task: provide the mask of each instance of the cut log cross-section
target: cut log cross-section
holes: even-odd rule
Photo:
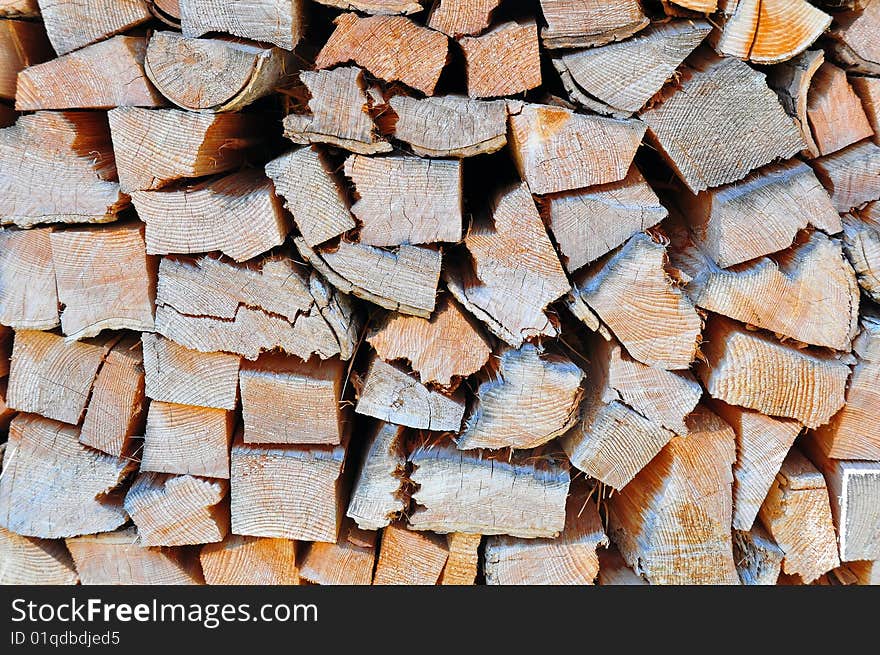
[[[859,76],[848,78],[849,83],[861,101],[863,109],[874,134],[874,138],[875,143],[880,142],[880,78],[874,77],[865,77]]]
[[[442,0],[434,4],[428,19],[428,27],[444,33],[453,38],[466,35],[476,35],[489,27],[493,11],[501,4],[501,0]]]
[[[49,39],[56,53],[62,55],[127,30],[150,20],[151,16],[147,4],[144,0],[86,0],[75,2],[54,2],[42,0],[40,4],[41,13]]]
[[[268,42],[288,50],[293,50],[299,42],[304,28],[304,4],[302,0],[253,0],[229,3],[215,0],[179,0],[179,12],[183,33],[188,36],[199,36],[211,32],[224,32],[255,41]]]
[[[843,220],[844,234],[844,246],[857,276],[861,288],[876,302],[880,301],[880,202],[871,202],[858,212],[845,216]]]
[[[14,100],[16,96],[17,77],[19,72],[29,67],[44,62],[52,57],[52,49],[47,39],[45,31],[39,23],[14,20],[1,20],[0,25],[0,61],[2,65],[0,72],[0,98]]]
[[[537,26],[534,19],[522,22],[510,21],[499,24],[482,35],[463,37],[458,41],[464,54],[468,95],[472,98],[497,97],[522,93],[541,85],[542,79]]]
[[[439,580],[439,585],[474,585],[477,577],[479,564],[479,550],[483,536],[479,534],[455,533],[450,533],[446,535],[448,553],[448,558]]]
[[[299,585],[299,574],[296,555],[296,542],[292,540],[234,535],[229,535],[221,542],[207,544],[201,549],[199,557],[207,584],[215,585]]]
[[[866,138],[874,136],[874,132],[868,120],[859,98],[851,87],[843,70],[827,62],[821,65],[813,77],[808,95],[807,114],[813,137],[820,155],[826,155]]]
[[[863,11],[851,11],[836,15],[830,34],[831,40],[829,48],[835,59],[849,70],[868,75],[880,75],[880,45],[875,37],[880,26],[880,2],[869,0],[864,3]]]
[[[812,161],[811,163],[817,176],[828,192],[837,211],[846,212],[867,202],[880,199],[880,146],[867,139],[832,154]]]
[[[0,528],[0,585],[75,585],[79,580],[77,572],[69,553],[61,542],[21,536],[4,528]]]
[[[545,48],[572,48],[588,46],[598,46],[614,41],[623,40],[649,25],[649,21],[637,0],[541,0],[541,7],[547,26],[542,29],[541,37]]]
[[[433,534],[409,530],[405,526],[391,525],[382,530],[379,556],[373,581],[373,585],[436,585],[449,556],[446,540]]]
[[[23,330],[50,330],[60,325],[57,291],[50,242],[50,230],[39,228],[26,230],[0,229],[0,324]]]
[[[740,580],[745,585],[776,585],[781,571],[784,553],[761,525],[757,523],[750,532],[734,531],[733,536],[734,555]]]
[[[316,542],[309,543],[303,556],[300,574],[302,579],[315,584],[324,585],[371,585],[376,556],[377,532],[358,529],[351,520],[344,520],[336,543]]]
[[[364,530],[376,530],[387,526],[405,510],[402,487],[406,461],[403,443],[405,428],[385,422],[378,422],[369,436],[361,465],[353,487],[346,515],[357,523],[358,527]]]

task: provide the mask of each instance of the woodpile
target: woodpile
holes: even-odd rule
[[[813,2],[802,0],[435,0],[79,0],[10,0],[0,7],[0,583],[340,585],[879,584],[880,550],[880,0]]]

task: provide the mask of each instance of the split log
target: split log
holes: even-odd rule
[[[799,349],[795,346],[780,342],[765,334],[748,330],[743,326],[721,316],[713,316],[706,326],[702,348],[707,363],[698,365],[698,372],[708,393],[713,397],[728,403],[756,410],[770,416],[794,418],[808,427],[814,428],[828,422],[844,403],[844,393],[850,370],[846,363],[835,356],[810,349]]]
[[[576,421],[582,394],[581,384],[585,374],[576,364],[561,354],[549,352],[530,343],[526,343],[519,349],[504,349],[493,357],[492,365],[480,379],[462,433],[457,439],[457,448],[464,450],[479,448],[496,449],[505,448],[528,449],[537,447],[565,433]]]
[[[236,409],[237,400],[240,357],[223,353],[201,353],[183,347],[171,340],[154,334],[144,333],[142,337],[146,395],[153,400],[192,406],[232,410]]]
[[[19,75],[16,93],[16,107],[17,111],[81,108],[110,108],[120,106],[157,107],[164,104],[161,94],[157,92],[144,73],[144,60],[147,44],[145,37],[117,36],[23,70]]]
[[[876,38],[880,24],[880,3],[870,0],[864,4],[864,11],[853,11],[836,15],[830,33],[831,40],[828,45],[830,54],[848,70],[869,75],[880,75],[880,45]]]
[[[101,223],[115,220],[117,213],[128,204],[128,198],[120,193],[106,115],[98,112],[39,112],[32,115],[21,116],[13,126],[0,130],[0,224],[30,227],[40,223]]]
[[[757,524],[748,532],[734,530],[733,539],[734,557],[741,582],[745,585],[776,585],[780,574],[784,553],[761,525]]]
[[[715,39],[715,49],[723,55],[748,60],[757,64],[773,64],[791,59],[805,50],[824,33],[833,20],[830,16],[804,0],[727,0],[724,6],[725,17],[720,32]]]
[[[624,179],[629,171],[637,149],[645,132],[645,125],[637,120],[620,120],[575,113],[571,110],[561,107],[528,103],[511,109],[509,141],[515,164],[533,194],[547,194],[614,182]]]
[[[691,429],[688,437],[674,437],[664,448],[635,478],[608,501],[610,536],[629,565],[653,584],[739,584],[733,557],[730,526],[732,515],[732,481],[731,466],[736,458],[733,432],[727,424],[705,408],[700,408],[691,417]]]
[[[488,537],[485,551],[484,570],[487,585],[593,585],[599,573],[600,565],[597,553],[599,546],[607,546],[608,542],[595,504],[584,493],[575,493],[568,497],[565,528],[556,539],[524,539],[505,536]]]
[[[187,188],[155,191],[134,191],[131,195],[139,216],[146,224],[147,252],[151,254],[198,253],[218,250],[240,262],[253,258],[284,242],[289,229],[281,204],[273,192],[271,181],[259,170],[247,169],[224,177],[208,180]]]
[[[200,585],[205,583],[196,554],[188,549],[176,548],[149,548],[139,544],[137,531],[132,527],[124,530],[68,539],[66,544],[71,553],[83,585],[143,585],[147,584],[164,585]]]
[[[157,401],[152,401],[149,407],[144,437],[141,471],[195,475],[228,479],[230,475],[229,468],[229,451],[235,420],[234,413],[226,410],[182,405]]]
[[[868,120],[859,98],[851,87],[843,70],[827,62],[819,67],[812,80],[808,95],[807,114],[813,138],[817,146],[819,155],[826,155],[869,137],[873,137],[874,133]]]
[[[274,184],[275,192],[284,198],[284,206],[290,213],[305,242],[312,248],[356,227],[356,223],[350,213],[347,199],[327,160],[319,150],[307,147],[289,152],[267,163],[265,169]]]
[[[3,474],[0,478],[0,525],[20,535],[44,538],[61,538],[114,530],[126,522],[127,516],[119,499],[111,495],[134,467],[130,460],[114,457],[86,447],[79,442],[79,432],[77,428],[37,416],[22,414],[15,417],[10,425],[8,445],[4,458]]]
[[[861,101],[863,109],[874,134],[874,139],[875,143],[880,142],[880,79],[873,77],[854,76],[849,78],[849,83]]]
[[[300,40],[304,30],[304,9],[302,0],[251,0],[247,2],[226,2],[215,0],[178,0],[183,33],[187,36],[196,37],[211,32],[224,32],[256,41],[272,43],[287,50],[293,50]]]
[[[423,0],[315,0],[320,4],[350,11],[359,11],[373,15],[391,15],[402,14],[406,15],[421,12],[424,8],[422,4]]]
[[[342,476],[348,443],[335,446],[245,445],[238,436],[232,447],[231,463],[231,531],[235,534],[335,543],[339,535],[345,508],[345,484]]]
[[[19,72],[27,68],[44,62],[53,57],[52,49],[46,36],[46,32],[40,23],[14,20],[1,20],[0,25],[0,80],[0,98],[12,100],[16,97],[17,76]]]
[[[38,0],[0,0],[0,16],[7,17],[36,17],[40,15],[40,8],[38,4]]]
[[[460,381],[481,369],[487,362],[492,350],[491,344],[474,321],[455,300],[444,294],[440,299],[434,313],[430,319],[395,313],[389,313],[367,338],[379,356],[387,362],[405,360],[419,377],[422,384],[434,384],[454,391]]]
[[[460,391],[450,396],[424,386],[396,365],[387,363],[379,357],[374,357],[369,365],[355,410],[359,414],[370,416],[385,421],[418,429],[459,432],[465,408],[464,394]]]
[[[214,585],[299,585],[299,579],[296,554],[296,542],[291,540],[233,535],[229,534],[222,542],[207,544],[200,551],[200,561],[207,584]]]
[[[393,136],[409,145],[415,154],[427,157],[468,157],[495,152],[507,144],[507,127],[508,105],[503,100],[485,101],[452,95],[419,99],[403,95],[395,95],[388,101],[396,119]]]
[[[20,330],[50,330],[60,325],[57,291],[51,254],[50,229],[38,229],[20,230],[0,229],[0,323]]]
[[[21,536],[0,527],[0,585],[75,585],[80,580],[69,553],[61,542]]]
[[[71,342],[53,333],[25,330],[16,330],[9,370],[9,381],[6,400],[11,409],[39,414],[45,417],[77,426],[84,415],[95,378],[113,342]]]
[[[786,574],[797,574],[808,584],[840,564],[827,487],[822,475],[797,449],[792,449],[786,458],[761,508],[759,516],[763,524],[784,553],[783,570]]]
[[[600,113],[626,116],[638,111],[652,98],[675,73],[677,68],[711,31],[710,23],[702,20],[682,20],[654,24],[633,37],[619,43],[614,43],[597,48],[570,51],[553,58],[553,62],[572,100]]]
[[[262,355],[254,362],[246,362],[242,365],[239,377],[245,443],[302,444],[340,444],[346,429],[348,414],[341,409],[343,387],[347,379],[346,365],[337,358],[321,361],[314,357],[306,361],[276,353]]]
[[[353,13],[346,13],[338,16],[334,21],[336,28],[322,48],[315,61],[316,68],[327,68],[350,61],[367,70],[375,76],[388,82],[399,81],[428,95],[433,93],[447,59],[448,41],[445,35],[423,27],[403,16],[378,16],[360,17]]]
[[[793,247],[779,253],[753,260],[730,269],[721,269],[694,246],[673,237],[676,247],[674,261],[687,280],[685,291],[696,306],[806,343],[847,351],[858,328],[859,289],[854,272],[844,254],[842,243],[816,231],[800,235]]]
[[[495,194],[489,216],[482,217],[473,224],[464,241],[472,262],[444,271],[449,292],[470,312],[485,324],[491,332],[514,348],[520,347],[525,340],[540,336],[557,336],[557,327],[545,311],[548,304],[569,292],[570,285],[526,185],[520,184],[502,190]]]
[[[880,301],[880,202],[871,202],[859,211],[843,216],[843,240],[845,251],[856,274],[860,286],[874,302]]]
[[[53,2],[49,0],[42,0],[40,4],[41,14],[48,36],[56,53],[62,55],[126,31],[151,19],[151,15],[145,0],[86,0],[82,2]]]
[[[392,251],[342,240],[333,250],[313,251],[302,238],[295,238],[294,242],[300,254],[335,287],[345,294],[350,294],[391,310],[406,314],[429,318],[434,309],[441,268],[442,255],[440,251],[429,247],[413,246],[402,246]]]
[[[479,549],[483,536],[479,534],[455,533],[448,533],[446,537],[448,553],[448,559],[439,579],[439,585],[446,585],[469,586],[475,584],[478,572],[479,558]]]
[[[869,140],[865,140],[832,154],[812,161],[811,163],[817,176],[830,195],[833,205],[838,212],[846,212],[869,201],[880,199],[880,147]]]
[[[94,380],[79,439],[81,443],[114,456],[123,457],[131,453],[131,440],[133,436],[143,434],[143,424],[146,407],[143,356],[139,341],[134,335],[119,340],[107,354]]]
[[[501,4],[501,0],[441,0],[432,6],[427,25],[431,28],[444,33],[452,38],[478,34],[489,27],[494,10]]]
[[[237,266],[226,261],[204,256],[196,260],[163,258],[160,264],[157,297],[157,331],[187,348],[201,352],[227,352],[239,354],[250,360],[256,359],[261,352],[277,348],[306,360],[314,353],[325,359],[338,355],[345,360],[352,356],[359,331],[359,323],[350,300],[346,296],[334,293],[317,273],[309,273],[284,256],[272,256],[245,266]]]
[[[162,96],[183,109],[212,112],[226,112],[238,110],[273,91],[289,72],[290,54],[280,49],[222,39],[201,39],[187,38],[175,32],[154,32],[150,39],[143,64],[146,75]]]
[[[456,242],[461,239],[463,221],[462,166],[459,160],[431,160],[405,156],[368,157],[361,155],[351,155],[345,160],[344,173],[353,182],[357,199],[350,209],[361,225],[359,244],[385,247],[442,242]]]
[[[680,89],[659,105],[645,111],[640,116],[661,153],[689,189],[694,192],[740,179],[752,170],[779,158],[788,158],[805,148],[798,129],[780,105],[775,93],[767,87],[764,74],[735,59],[710,56],[703,53],[690,59],[689,77],[682,82]],[[695,98],[699,98],[700,111],[695,111]],[[726,143],[728,147],[718,149],[715,143]],[[731,126],[736,126],[735,137],[731,132]]]
[[[599,567],[598,584],[602,586],[627,585],[647,585],[648,583],[644,578],[637,574],[628,566],[626,562],[615,547],[612,546],[606,549],[602,549],[598,551]]]
[[[761,506],[787,454],[803,427],[798,422],[788,419],[772,418],[757,412],[715,401],[709,406],[732,427],[735,434],[737,457],[733,467],[734,482],[733,491],[733,516],[732,525],[734,530],[747,531],[752,528]]]
[[[353,487],[346,514],[349,518],[354,520],[361,530],[377,530],[387,526],[406,509],[402,486],[406,462],[403,443],[405,428],[384,422],[377,422],[368,438],[360,468]]]
[[[818,147],[813,137],[808,115],[808,106],[809,92],[814,75],[824,62],[824,51],[820,49],[806,51],[792,59],[774,66],[768,70],[767,83],[776,92],[782,106],[798,127],[803,141],[806,145],[805,154],[811,157],[819,156]]]
[[[260,139],[256,130],[257,124],[252,117],[236,113],[214,114],[203,114],[172,109],[156,110],[127,107],[110,110],[108,115],[121,189],[127,191],[157,189],[179,179],[201,177],[237,169]]]
[[[537,25],[534,19],[521,22],[511,21],[502,23],[479,36],[465,36],[458,40],[464,55],[468,95],[472,98],[494,97],[518,94],[540,86],[542,81]]]
[[[368,92],[362,69],[353,66],[337,68],[333,70],[303,71],[299,76],[309,93],[308,114],[289,114],[283,121],[285,137],[299,144],[326,143],[364,155],[390,152],[393,146],[380,135],[370,112],[373,108],[373,99]]]
[[[414,508],[408,519],[410,527],[417,530],[430,530],[440,533],[460,532],[490,535],[503,534],[527,538],[557,536],[565,526],[565,503],[570,481],[567,462],[547,453],[543,456],[527,453],[499,456],[484,453],[459,451],[451,442],[431,441],[417,448],[408,458],[414,469],[410,477],[417,486],[417,491],[413,494]]]
[[[371,585],[375,563],[377,532],[360,530],[350,520],[344,520],[336,543],[313,542],[308,544],[303,558],[300,573],[302,579],[315,584],[324,585]]]
[[[566,269],[571,273],[592,262],[619,246],[635,234],[651,227],[662,221],[668,213],[637,167],[633,165],[626,177],[620,181],[579,190],[545,196],[539,202],[543,216],[560,249]]]
[[[224,480],[209,480],[186,475],[169,475],[154,473],[140,473],[125,496],[125,509],[138,529],[139,543],[145,546],[176,546],[220,542],[226,536],[229,526],[229,514],[228,505],[222,502],[227,495],[229,484]]]
[[[677,196],[695,244],[722,269],[788,248],[800,230],[812,225],[830,234],[839,233],[842,228],[840,218],[828,195],[809,166],[797,160],[762,167],[739,182],[701,191],[696,195],[686,192]]]
[[[139,222],[108,227],[87,227],[51,232],[50,238],[59,302],[65,307],[60,316],[62,329],[69,339],[79,339],[95,336],[104,330],[128,329],[143,332],[152,332],[154,328],[154,311],[156,264],[155,258],[147,255],[143,227]]]
[[[540,4],[547,26],[542,29],[541,36],[543,44],[546,48],[572,48],[603,45],[609,42],[623,40],[648,26],[650,21],[644,14],[638,0],[614,0],[610,3],[606,0],[541,0]]]
[[[389,525],[382,532],[378,561],[373,580],[373,585],[436,585],[448,559],[448,548],[443,538],[430,533],[412,531],[401,525]]]
[[[693,305],[666,270],[667,256],[665,246],[655,242],[648,234],[640,233],[634,236],[619,249],[577,276],[574,281],[574,293],[597,313],[633,357],[646,364],[672,370],[688,368],[695,356],[700,337],[701,319]]]

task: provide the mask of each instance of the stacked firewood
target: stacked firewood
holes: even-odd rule
[[[0,10],[0,433],[7,435],[0,479],[0,581],[5,583],[162,584],[865,584],[880,576],[880,0],[435,0],[1,0]]]

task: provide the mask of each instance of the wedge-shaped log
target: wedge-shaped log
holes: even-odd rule
[[[256,130],[256,123],[251,116],[236,113],[214,114],[188,112],[176,109],[154,110],[128,107],[111,110],[108,115],[121,188],[125,191],[158,189],[182,178],[195,178],[225,172],[239,167],[249,152],[260,140]]]
[[[95,336],[104,330],[126,329],[144,332],[154,331],[154,302],[156,291],[156,258],[147,255],[143,225],[136,222],[106,227],[86,227],[53,232],[50,237],[59,302],[65,306],[61,318],[62,331],[72,340]]]
[[[144,58],[147,46],[146,37],[118,36],[26,69],[20,73],[16,91],[16,109],[20,111],[81,108],[109,108],[121,106],[158,107],[165,103],[162,96],[153,86],[144,73]]]
[[[635,235],[618,250],[575,277],[574,293],[593,310],[611,330],[634,358],[649,365],[672,370],[688,368],[695,355],[700,336],[701,320],[692,303],[666,271],[667,256],[665,245],[656,242],[646,233]]]
[[[783,562],[783,571],[788,575],[797,574],[808,584],[840,564],[827,487],[822,475],[797,449],[792,449],[784,461],[762,506],[759,514],[761,521],[785,555]]]
[[[304,32],[304,9],[302,0],[250,0],[246,2],[225,3],[214,0],[179,0],[179,7],[182,29],[186,36],[199,36],[211,32],[224,32],[256,41],[268,42],[289,50],[294,50]]]
[[[135,480],[125,497],[125,508],[138,530],[139,542],[146,546],[176,546],[220,542],[227,535],[229,524],[229,506],[222,502],[228,493],[229,483],[224,480],[210,480],[189,475],[170,475],[155,473],[141,473]]]
[[[624,179],[629,171],[633,158],[645,132],[645,125],[636,119],[620,120],[591,115],[577,114],[563,107],[527,103],[511,108],[509,141],[515,164],[533,194],[547,194],[614,182]]]
[[[0,585],[75,585],[80,580],[69,553],[62,542],[52,540],[47,540],[21,536],[4,528],[0,528]]]
[[[20,414],[10,424],[9,439],[3,463],[3,474],[0,478],[0,525],[20,535],[47,538],[69,537],[113,530],[125,523],[128,518],[120,500],[110,495],[123,481],[134,465],[129,459],[117,458],[83,446],[79,441],[79,429],[34,415]]]
[[[875,37],[880,26],[880,4],[872,0],[864,3],[863,11],[852,11],[836,15],[830,34],[829,50],[835,59],[849,70],[869,75],[880,75],[880,45]]]
[[[347,378],[346,365],[337,358],[324,361],[314,357],[305,362],[298,358],[272,353],[263,355],[254,362],[244,362],[240,372],[240,387],[245,443],[304,444],[339,444],[345,432],[348,415],[341,408],[343,387]]]
[[[352,521],[345,519],[342,524],[337,542],[333,543],[312,542],[307,545],[303,556],[300,575],[303,580],[320,585],[371,585],[376,556],[377,532],[358,529]]]
[[[874,134],[874,139],[875,143],[880,142],[880,78],[873,77],[853,76],[848,80],[852,88],[860,99],[863,109]]]
[[[867,139],[832,154],[812,161],[811,163],[817,176],[830,195],[833,205],[838,212],[846,212],[869,201],[880,199],[880,146]]]
[[[570,481],[567,461],[553,456],[537,457],[532,453],[496,456],[477,451],[469,452],[459,451],[452,443],[441,441],[425,443],[410,454],[409,460],[413,467],[411,478],[419,488],[413,495],[415,506],[408,519],[411,528],[442,533],[458,532],[487,534],[505,534],[527,538],[557,536],[565,526],[565,503]]]
[[[484,568],[487,585],[592,585],[598,576],[600,565],[597,553],[598,546],[607,546],[608,542],[595,504],[583,493],[574,493],[568,497],[565,528],[556,539],[524,539],[505,536],[494,536],[487,539],[485,551]]]
[[[51,250],[49,229],[36,229],[22,230],[0,229],[0,323],[20,330],[50,330],[60,325],[57,291]]]
[[[780,105],[775,93],[768,88],[764,74],[733,58],[723,58],[700,53],[689,60],[691,68],[680,89],[659,105],[643,112],[640,117],[647,125],[649,134],[662,154],[690,190],[694,192],[740,179],[752,170],[780,158],[788,158],[805,148],[798,129]],[[719,150],[714,144],[724,142],[729,146]],[[700,111],[695,111],[695,103],[699,104]]]
[[[448,553],[448,559],[439,579],[439,585],[445,585],[468,586],[476,584],[479,564],[479,550],[483,536],[479,534],[457,533],[448,533],[446,537]]]
[[[798,56],[769,68],[767,79],[768,85],[776,92],[782,106],[794,121],[806,146],[804,154],[813,157],[819,156],[819,149],[813,137],[808,115],[809,90],[814,76],[825,60],[824,51],[820,49],[806,50]]]
[[[56,53],[62,55],[128,30],[149,20],[152,16],[145,0],[86,0],[82,2],[53,2],[49,0],[41,0],[40,5],[41,14],[49,38]]]
[[[43,27],[40,23],[15,20],[1,20],[0,25],[0,62],[2,66],[0,73],[0,98],[14,100],[16,96],[17,76],[24,69],[44,62],[52,57],[52,50]]]
[[[231,506],[231,530],[234,534],[283,538],[319,542],[336,543],[345,509],[345,486],[342,474],[346,455],[347,443],[335,446],[269,446],[244,444],[238,437],[232,447]]]
[[[325,359],[338,355],[347,360],[352,356],[359,329],[359,321],[349,298],[334,292],[318,274],[304,270],[287,257],[272,256],[245,266],[237,266],[225,260],[205,257],[196,260],[163,258],[160,264],[157,297],[157,331],[187,348],[204,352],[222,351],[239,354],[253,361],[262,352],[278,348],[307,360],[314,353]]]
[[[448,547],[444,538],[427,532],[420,532],[409,530],[403,525],[394,524],[385,528],[382,533],[379,556],[373,580],[373,585],[434,585],[438,583],[439,578],[448,558]]]
[[[457,447],[464,450],[479,448],[497,449],[502,448],[528,449],[539,446],[563,434],[576,422],[582,393],[581,385],[585,374],[577,365],[564,355],[547,351],[530,343],[526,343],[519,349],[505,348],[496,354],[491,366],[481,379],[461,435],[457,440]]]
[[[273,192],[272,183],[261,171],[250,169],[202,182],[188,188],[152,191],[133,191],[132,198],[139,215],[146,224],[147,251],[151,254],[196,253],[218,250],[240,262],[250,259],[283,243],[290,229],[280,203]]]
[[[106,115],[99,112],[39,112],[31,115],[21,116],[13,126],[0,130],[0,224],[28,227],[41,223],[101,223],[115,220],[117,213],[128,204],[128,198],[120,192]]]
[[[547,305],[567,293],[570,285],[526,185],[520,184],[503,189],[494,196],[489,216],[482,217],[472,226],[464,240],[472,261],[444,271],[449,291],[465,308],[484,323],[491,332],[516,349],[527,339],[539,336],[556,336],[557,328],[545,311]]]
[[[448,296],[442,296],[435,311],[430,319],[395,313],[389,313],[367,338],[379,356],[386,361],[405,360],[418,375],[422,384],[434,384],[453,390],[462,379],[476,372],[484,366],[488,360],[492,349],[491,343],[471,317],[465,313],[460,304]]]
[[[541,10],[548,25],[542,29],[541,36],[545,48],[571,48],[603,45],[610,42],[623,40],[649,25],[649,20],[636,0],[541,0]]]
[[[809,166],[797,160],[790,161],[761,168],[740,181],[692,194],[686,192],[678,196],[682,214],[688,224],[693,242],[720,267],[725,268],[759,257],[783,250],[794,242],[797,232],[811,225],[832,234],[840,232],[842,228],[840,218],[828,195]]]
[[[657,93],[685,59],[704,39],[711,30],[710,23],[700,20],[682,20],[657,23],[626,40],[600,47],[566,52],[552,59],[572,100],[600,113],[626,116],[638,111]]]
[[[533,19],[520,22],[507,21],[478,36],[464,36],[458,42],[464,54],[468,95],[472,98],[497,97],[521,93],[540,86],[542,82],[537,23]]]
[[[375,530],[386,527],[405,510],[404,493],[402,487],[406,461],[403,443],[405,428],[385,422],[376,422],[369,436],[358,474],[355,480],[346,513],[362,530]]]
[[[690,434],[685,437],[674,437],[654,459],[627,485],[609,499],[609,532],[627,563],[652,584],[738,584],[739,580],[733,558],[731,532],[733,477],[730,470],[736,456],[733,431],[727,424],[702,406],[693,414]]]
[[[444,33],[453,38],[465,35],[475,35],[489,27],[493,11],[500,5],[501,0],[441,0],[432,6],[428,21],[428,27]]]
[[[181,346],[171,340],[155,334],[144,333],[142,337],[146,395],[153,400],[195,406],[231,410],[236,409],[237,402],[240,356],[221,353],[201,353]]]
[[[808,96],[807,113],[814,141],[820,155],[826,155],[866,138],[874,136],[874,132],[867,118],[860,99],[851,87],[843,70],[827,62],[822,64],[813,77]]]
[[[157,401],[152,401],[148,411],[141,465],[141,471],[196,475],[229,479],[229,451],[234,425],[234,413],[226,410],[182,405]]]
[[[353,13],[343,13],[335,19],[336,28],[319,53],[315,61],[316,68],[328,68],[340,63],[352,61],[375,76],[388,82],[399,81],[428,95],[432,94],[447,60],[448,40],[444,34],[423,27],[403,16],[377,16],[361,17]]]
[[[370,113],[375,102],[367,90],[362,69],[352,66],[331,70],[303,71],[299,76],[311,96],[308,102],[308,113],[287,115],[283,122],[285,136],[297,144],[326,143],[360,154],[367,155],[392,151],[392,145],[385,139],[381,137]]]
[[[850,370],[845,362],[832,355],[783,343],[766,334],[750,331],[740,324],[719,316],[714,316],[707,324],[701,349],[707,362],[698,366],[698,372],[706,389],[711,396],[731,404],[749,408],[771,416],[793,418],[813,429],[827,422],[844,405],[844,393]]]
[[[222,542],[206,544],[201,550],[199,557],[207,584],[217,585],[299,585],[299,574],[296,555],[296,541],[284,539],[244,536],[230,534]]]
[[[379,357],[374,357],[368,369],[355,411],[360,414],[370,416],[385,421],[418,429],[458,432],[464,415],[465,407],[464,395],[460,390],[451,396],[429,388],[419,383],[398,366],[386,362]]]
[[[637,168],[633,165],[626,177],[620,181],[568,192],[545,196],[539,201],[543,216],[563,256],[563,261],[567,270],[572,272],[592,262],[623,243],[632,236],[657,224],[667,217],[668,212]]]
[[[156,32],[151,36],[143,63],[146,75],[162,96],[181,108],[194,111],[225,112],[237,110],[272,92],[289,71],[290,54],[280,49],[221,39],[203,39],[187,38],[175,32]]]
[[[66,541],[83,585],[201,585],[205,582],[199,566],[197,553],[185,548],[151,548],[140,545],[137,530],[133,527],[123,530],[73,538]]]
[[[403,156],[369,157],[361,155],[352,155],[345,160],[344,173],[353,183],[358,198],[350,209],[361,224],[359,243],[374,246],[393,246],[442,242],[456,242],[461,239],[463,222],[462,165],[458,160],[433,160]]]
[[[783,552],[762,526],[758,523],[748,532],[734,530],[733,538],[734,557],[741,582],[745,585],[776,585],[780,574],[784,556]]]
[[[859,212],[845,216],[843,220],[844,232],[843,237],[845,250],[854,269],[861,287],[874,302],[880,302],[880,203],[872,202]]]

